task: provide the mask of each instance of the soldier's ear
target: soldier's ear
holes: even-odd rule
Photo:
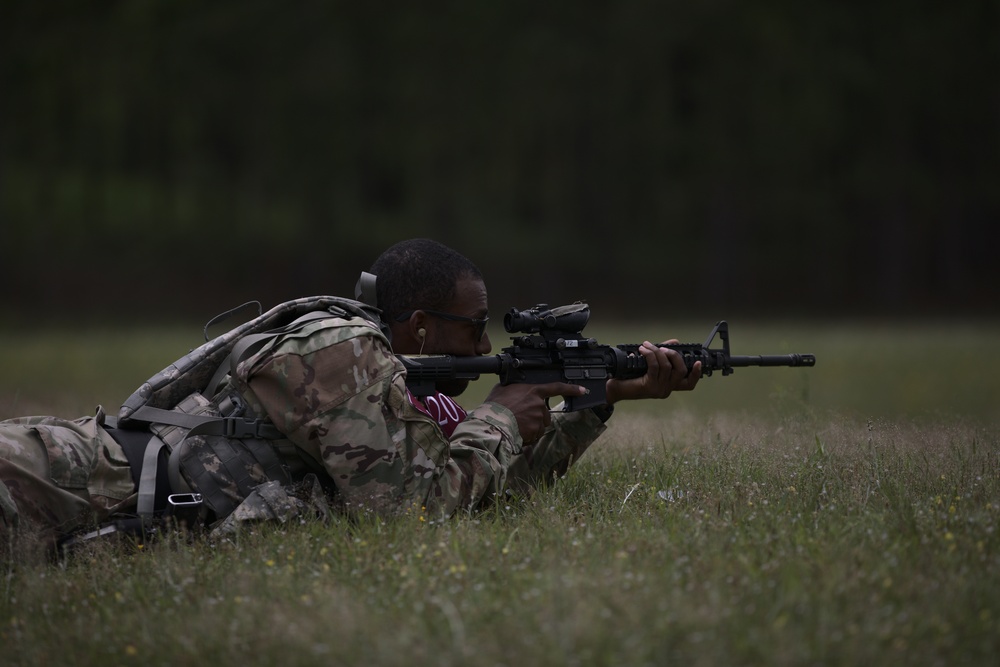
[[[426,338],[428,326],[427,323],[428,318],[425,312],[420,310],[415,310],[411,315],[408,321],[408,326],[409,330],[415,339],[422,340]]]
[[[396,323],[394,327],[399,337],[419,343],[426,337],[430,328],[427,315],[422,311],[417,310],[412,312],[406,320]]]

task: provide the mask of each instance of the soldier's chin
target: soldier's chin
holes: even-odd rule
[[[436,387],[439,392],[448,396],[453,397],[459,396],[468,388],[469,382],[468,380],[450,380],[448,381],[440,381],[436,383]]]

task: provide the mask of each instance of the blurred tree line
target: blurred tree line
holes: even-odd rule
[[[586,298],[604,311],[646,315],[995,314],[1000,204],[1000,2],[850,2],[617,0],[383,2],[130,0],[14,2],[0,4],[0,280],[4,319],[205,316],[254,297],[266,305],[309,293],[351,294],[355,278],[389,243],[412,236],[432,236],[464,251],[484,269],[495,309]]]

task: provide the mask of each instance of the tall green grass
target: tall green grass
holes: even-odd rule
[[[820,359],[816,369],[740,369],[732,378],[709,377],[696,392],[653,404],[621,407],[609,430],[567,477],[531,497],[510,497],[492,509],[437,524],[417,514],[386,522],[373,518],[257,527],[228,541],[168,539],[141,548],[113,541],[89,545],[60,563],[0,560],[0,664],[421,664],[718,665],[995,664],[1000,642],[1000,445],[990,401],[959,401],[980,373],[994,372],[953,353],[949,365],[930,352],[944,339],[982,346],[996,330],[904,330],[911,343],[899,344],[899,332],[798,327],[785,343],[782,328],[758,329],[741,339],[734,324],[734,353],[814,351]],[[146,377],[177,355],[166,349],[166,360],[141,360],[138,376]],[[935,389],[932,401],[907,385],[927,376]],[[109,384],[95,392],[131,392]],[[744,379],[752,389],[728,389]]]

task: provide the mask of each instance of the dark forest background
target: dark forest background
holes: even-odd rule
[[[391,242],[412,236],[436,237],[473,257],[486,276],[494,309],[587,299],[600,311],[619,316],[996,316],[1000,270],[996,267],[1000,213],[1000,4],[994,0],[955,2],[734,1],[419,2],[111,1],[0,2],[0,289],[3,321],[202,318],[253,297],[266,305],[317,292],[351,295],[356,276]]]

